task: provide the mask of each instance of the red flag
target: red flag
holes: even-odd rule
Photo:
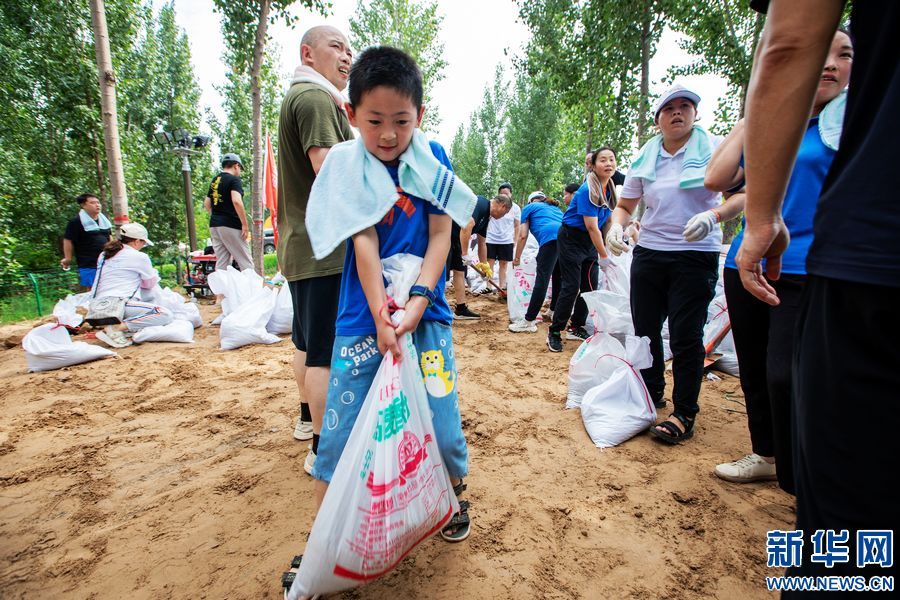
[[[278,239],[277,198],[277,176],[275,168],[275,160],[270,136],[267,133],[266,140],[266,155],[264,169],[264,191],[265,207],[268,208],[273,230],[275,243],[277,247]]]

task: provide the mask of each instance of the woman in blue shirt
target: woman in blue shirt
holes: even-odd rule
[[[616,169],[616,156],[612,148],[605,146],[594,152],[590,159],[592,167],[586,180],[575,193],[564,215],[557,235],[558,260],[560,271],[560,289],[548,337],[548,346],[551,352],[562,352],[562,332],[571,318],[571,323],[566,339],[583,340],[589,336],[584,328],[588,312],[586,306],[579,293],[597,289],[598,280],[598,265],[604,268],[611,263],[605,247],[601,231],[616,203],[615,187],[610,180]]]
[[[782,206],[782,217],[790,235],[790,244],[782,257],[781,277],[771,283],[781,300],[779,305],[771,306],[755,298],[742,286],[735,258],[743,238],[743,230],[733,241],[725,263],[724,278],[726,298],[740,370],[741,386],[744,394],[753,453],[733,462],[716,465],[715,472],[720,478],[737,483],[777,479],[781,488],[794,494],[791,418],[792,359],[800,300],[806,281],[806,256],[813,238],[813,216],[826,174],[836,153],[838,136],[831,125],[842,123],[845,88],[849,81],[853,58],[852,38],[841,29],[834,37],[815,97],[814,107],[793,168]],[[744,124],[742,119],[735,127],[714,155],[707,169],[705,184],[709,189],[723,190],[743,187],[743,152]],[[722,213],[723,220],[735,215]],[[736,208],[735,213],[743,208],[742,202]]]

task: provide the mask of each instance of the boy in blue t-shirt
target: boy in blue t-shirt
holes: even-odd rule
[[[402,356],[419,364],[426,385],[438,447],[458,496],[465,488],[462,479],[467,473],[467,445],[462,431],[457,392],[457,377],[451,332],[452,314],[444,295],[444,269],[450,246],[451,218],[430,202],[403,192],[398,183],[399,158],[407,149],[424,113],[421,73],[412,58],[396,48],[374,47],[363,52],[350,70],[348,115],[351,125],[357,128],[367,151],[382,162],[398,187],[400,198],[378,223],[352,236],[348,243],[342,279],[326,411],[313,474],[320,484],[316,490],[321,500],[386,351],[401,357],[398,340],[403,333],[411,333],[419,356]],[[401,253],[423,257],[421,272],[405,306],[405,318],[396,328],[390,323],[381,259]],[[460,502],[461,510],[440,533],[444,539],[454,542],[464,540],[469,534],[468,502]],[[432,152],[439,161],[450,167],[442,147],[431,141]]]

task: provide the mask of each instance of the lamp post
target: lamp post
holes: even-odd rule
[[[184,183],[184,191],[186,219],[190,248],[191,252],[197,249],[197,244],[192,193],[189,156],[196,153],[198,149],[208,145],[210,137],[202,135],[191,135],[187,130],[180,128],[171,132],[163,131],[156,132],[154,136],[157,142],[164,148],[178,156],[182,159],[182,172]]]

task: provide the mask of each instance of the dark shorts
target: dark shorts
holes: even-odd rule
[[[514,244],[497,244],[487,243],[487,256],[488,260],[512,261],[513,257]]]
[[[450,251],[448,255],[447,266],[447,271],[459,271],[464,272],[466,271],[466,267],[462,259],[462,252],[459,234],[460,234],[460,229],[455,223],[451,230],[451,238]]]
[[[78,267],[79,279],[79,284],[84,287],[92,287],[93,285],[97,270],[96,268],[84,268]]]
[[[298,350],[306,353],[305,366],[310,367],[329,367],[335,338],[335,323],[337,318],[341,279],[341,273],[322,277],[317,277],[296,281],[288,282],[294,313],[292,329],[292,341]]]

